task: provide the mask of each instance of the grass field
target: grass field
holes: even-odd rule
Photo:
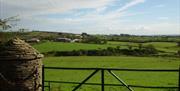
[[[167,52],[177,52],[177,50],[180,50],[180,47],[177,46],[177,43],[173,42],[151,42],[147,43],[141,43],[146,46],[147,45],[151,44],[152,45],[159,50]],[[124,42],[108,42],[108,44],[115,45],[121,45],[128,46],[126,45],[138,46],[138,43]]]
[[[78,56],[76,57],[45,57],[43,60],[45,66],[58,67],[87,67],[85,68],[92,67],[100,67],[121,68],[138,68],[169,69],[178,69],[180,64],[179,58],[167,57],[142,57],[120,56],[102,56],[104,57],[98,56]],[[114,71],[117,75],[123,79],[127,84],[135,85],[156,86],[177,86],[178,84],[178,73],[171,73],[165,72],[161,73],[157,72],[130,72]],[[99,49],[99,48],[103,49],[109,47],[113,47],[120,46],[120,48],[128,48],[127,45],[138,46],[138,43],[122,42],[109,42],[106,44],[93,44],[73,43],[51,42],[43,42],[45,43],[41,43],[33,45],[36,49],[43,53],[51,51],[69,51],[83,49],[87,50],[94,49]],[[46,68],[45,73],[45,79],[47,80],[60,81],[74,81],[81,82],[86,77],[93,72],[92,71],[88,71],[56,70],[47,70]],[[153,44],[158,50],[163,50],[161,51],[176,53],[180,48],[176,47],[176,43],[170,42],[151,42],[147,43],[143,43],[143,45]],[[74,85],[66,84],[51,84],[52,86],[51,91],[70,91],[73,89]],[[100,91],[100,86],[95,86],[83,85],[83,87],[76,91]],[[109,74],[105,71],[105,83],[112,83],[119,84],[119,82]],[[105,86],[106,91],[129,91],[124,87],[115,87]],[[177,91],[175,90],[153,89],[145,89],[135,88],[134,87],[135,91]],[[87,82],[91,82],[100,83],[100,72],[97,74],[91,79]]]
[[[43,61],[44,61],[45,66],[66,67],[109,67],[114,68],[112,67],[121,68],[149,68],[174,69],[178,69],[178,68],[180,64],[179,58],[169,58],[171,57],[164,58],[158,57],[160,58],[154,57],[129,57],[125,56],[113,57],[114,56],[99,57],[93,56],[95,57],[80,56],[82,57],[45,57]],[[142,73],[144,72],[128,72],[114,71],[117,75],[123,79],[126,83],[133,85],[142,85],[149,86],[147,85],[154,86],[177,86],[178,80],[178,73],[170,73],[166,72],[162,73],[148,72]],[[62,81],[76,81],[80,82],[88,76],[92,71],[80,71],[50,70],[45,70],[45,79],[47,80]],[[58,84],[52,84],[53,88],[51,88],[51,90],[56,91],[71,91],[74,85]],[[81,89],[76,91],[100,91],[100,86],[87,86],[83,85]],[[105,73],[105,83],[119,83],[116,79],[111,76],[106,72]],[[124,87],[112,87],[106,86],[106,91],[129,91]],[[97,74],[87,82],[95,82],[100,83],[100,73]],[[174,90],[168,90],[148,89],[141,89],[135,88],[134,87],[135,91],[176,91]]]
[[[99,49],[99,48],[103,49],[109,47],[113,47],[120,46],[122,48],[127,48],[127,45],[138,46],[138,43],[122,42],[109,42],[106,44],[92,44],[76,43],[70,43],[54,42],[44,42],[46,43],[35,44],[34,47],[40,51],[42,53],[52,51],[69,51],[83,49],[87,50],[94,49]],[[176,51],[180,49],[178,46],[177,48],[177,44],[172,42],[148,42],[150,43],[145,43],[142,45],[146,45],[151,44],[155,46],[155,48],[158,48],[156,49],[161,50],[167,52],[178,52]]]
[[[56,51],[69,51],[83,49],[87,50],[91,49],[95,49],[102,48],[102,49],[106,48],[110,46],[113,47],[114,46],[115,48],[115,45],[106,45],[94,44],[90,44],[76,43],[70,43],[56,42],[44,42],[46,43],[42,43],[34,45],[35,48],[39,50],[39,51],[43,53],[43,52]]]

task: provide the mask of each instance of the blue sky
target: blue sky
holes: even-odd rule
[[[80,33],[84,32],[92,34],[119,34],[123,33],[130,34],[146,35],[150,35],[157,34],[155,35],[164,34],[180,34],[180,0],[0,0],[0,18],[5,18],[10,16],[19,15],[21,20],[16,28],[24,28],[36,30],[49,31],[67,32],[76,33]]]

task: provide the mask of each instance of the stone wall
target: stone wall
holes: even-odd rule
[[[0,91],[41,91],[42,89],[42,63],[41,59],[43,56],[36,50],[28,44],[21,40],[17,38],[16,38],[9,41],[2,46],[0,48]]]

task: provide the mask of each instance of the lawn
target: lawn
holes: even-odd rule
[[[91,57],[85,56],[82,56],[78,57],[45,57],[43,60],[45,66],[62,67],[100,67],[121,68],[143,68],[172,69],[178,69],[178,68],[180,64],[179,58],[175,58],[167,57],[164,58],[160,57],[140,57],[120,56],[111,56],[99,57],[95,56]],[[136,85],[142,85],[149,86],[147,85],[154,86],[177,86],[178,80],[178,73],[171,73],[165,72],[161,73],[157,72],[144,72],[146,73],[140,72],[128,72],[114,71],[117,75],[123,79],[127,84]],[[92,71],[75,71],[67,70],[47,70],[46,68],[45,73],[45,79],[47,80],[62,81],[76,81],[80,82],[88,76]],[[74,85],[60,84],[52,84],[52,86],[51,90],[56,91],[71,91]],[[83,85],[81,89],[76,91],[100,91],[100,86],[93,86]],[[119,83],[116,79],[111,76],[106,72],[105,73],[105,83],[115,83],[119,84]],[[129,91],[124,87],[112,87],[106,86],[106,91]],[[100,83],[100,72],[97,74],[91,79],[87,82],[95,82]],[[168,90],[148,89],[143,89],[135,88],[134,87],[135,91],[175,91],[173,90]]]

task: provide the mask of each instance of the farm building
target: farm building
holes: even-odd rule
[[[73,41],[69,38],[58,38],[54,41],[61,42],[70,42]]]
[[[31,43],[39,43],[41,41],[37,38],[32,38],[27,40],[26,41],[26,42]]]
[[[78,43],[82,41],[82,39],[73,39],[72,42],[78,42]]]
[[[80,34],[75,34],[76,38],[82,38],[84,37]]]

